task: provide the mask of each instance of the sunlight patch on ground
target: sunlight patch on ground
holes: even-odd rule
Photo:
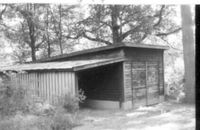
[[[147,114],[147,112],[135,112],[131,113],[127,113],[126,116],[129,117],[133,117],[141,115]]]
[[[143,129],[144,130],[180,130],[181,129],[180,126],[174,123],[170,123],[166,124],[153,126],[149,126]]]
[[[134,125],[143,123],[143,121],[141,120],[134,120],[133,121],[129,121],[129,122],[125,124],[127,125]]]
[[[193,128],[191,127],[195,128],[195,126],[194,126],[196,123],[195,118],[191,119],[191,122],[185,125],[186,128]]]
[[[153,119],[166,119],[170,121],[175,120],[176,120],[182,117],[183,116],[177,115],[172,114],[174,113],[165,113],[158,115],[150,118]]]
[[[90,117],[86,117],[84,120],[84,121],[89,122],[97,122],[105,120],[107,118],[100,118]]]
[[[137,109],[125,111],[121,110],[122,111],[94,111],[90,111],[86,112],[84,119],[87,120],[82,124],[84,125],[74,129],[75,130],[86,130],[84,129],[91,130],[194,130],[195,128],[195,109],[193,105],[179,104],[172,102],[165,102],[154,106],[146,107],[141,107]]]
[[[155,107],[140,107],[136,110],[140,111],[153,110],[155,110]]]

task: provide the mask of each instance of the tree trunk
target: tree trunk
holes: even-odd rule
[[[192,29],[194,22],[193,24],[192,18],[191,9],[189,5],[181,5],[181,9],[182,25],[182,34],[183,50],[184,56],[185,74],[185,85],[184,83],[186,95],[185,101],[188,103],[194,103],[195,101],[195,49],[194,36],[193,29]]]
[[[51,45],[50,47],[49,33],[49,18],[48,20],[49,14],[49,10],[47,6],[47,17],[46,21],[47,19],[46,24],[46,30],[47,44],[47,53],[49,58],[51,55],[51,47],[50,49]]]
[[[32,61],[36,61],[36,57],[35,52],[36,54],[35,48],[36,50],[35,45],[35,40],[34,33],[35,35],[35,31],[34,27],[35,29],[34,25],[32,21],[29,21],[29,29],[30,43],[31,43],[30,48],[31,46],[31,51]]]
[[[60,50],[61,54],[63,54],[62,41],[62,26],[61,28],[62,20],[62,7],[60,3],[59,8],[59,18],[60,16],[59,21],[59,40]]]
[[[35,12],[35,4],[27,4],[27,11],[30,12],[29,16],[23,16],[26,18],[29,30],[30,44],[29,46],[31,47],[31,55],[33,63],[35,60],[36,62],[36,49],[35,44],[36,40],[35,35],[35,25],[33,20],[33,16]],[[31,14],[33,15],[30,15]]]
[[[48,48],[47,53],[48,51],[48,57],[51,57],[51,48],[50,44],[49,35],[47,35],[47,40]]]
[[[35,62],[36,61],[35,48],[33,47],[31,47],[31,53],[32,61]]]
[[[29,32],[30,40],[31,46],[30,44],[31,50],[32,61],[36,61],[36,53],[35,42],[36,40],[34,34],[35,36],[35,27],[33,21],[29,21]]]
[[[35,35],[34,37],[35,33],[35,29],[33,21],[29,20],[31,21],[28,21],[29,31],[30,42],[31,52],[32,61],[36,61],[36,53],[35,55],[36,52],[35,43],[36,39],[35,41]]]
[[[117,44],[121,42],[119,38],[119,28],[120,30],[119,25],[119,14],[120,16],[119,11],[119,5],[113,5],[112,7],[111,5],[111,10],[112,12],[111,13],[112,27],[113,44]]]

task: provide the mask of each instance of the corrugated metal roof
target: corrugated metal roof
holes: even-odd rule
[[[103,65],[110,64],[123,61],[126,59],[118,58],[113,58],[111,59],[103,59],[85,60],[81,60],[69,61],[57,62],[53,62],[37,63],[23,64],[8,66],[0,68],[1,72],[2,71],[10,70],[15,71],[38,70],[57,70],[61,69],[72,70],[76,71],[89,68],[95,67]]]

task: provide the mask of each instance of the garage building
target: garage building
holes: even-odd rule
[[[17,71],[22,70],[28,72],[19,75],[20,82],[29,84],[28,86],[32,89],[34,94],[43,98],[51,103],[54,103],[57,95],[61,96],[62,95],[69,94],[74,97],[78,94],[78,90],[81,89],[85,92],[86,98],[85,102],[79,105],[95,108],[112,109],[128,109],[143,106],[153,105],[164,101],[164,50],[168,49],[168,46],[148,45],[144,44],[123,43],[119,44],[75,52],[45,59],[38,60],[37,63],[31,63],[11,66],[2,68],[1,70],[10,70]]]

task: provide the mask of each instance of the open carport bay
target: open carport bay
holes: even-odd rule
[[[111,109],[120,108],[120,104],[122,96],[122,86],[123,88],[122,79],[122,63],[113,63],[115,64],[111,64],[107,65],[80,71],[77,73],[78,81],[78,88],[83,90],[85,93],[86,99],[83,104],[80,104],[80,106],[94,108],[109,108]]]

